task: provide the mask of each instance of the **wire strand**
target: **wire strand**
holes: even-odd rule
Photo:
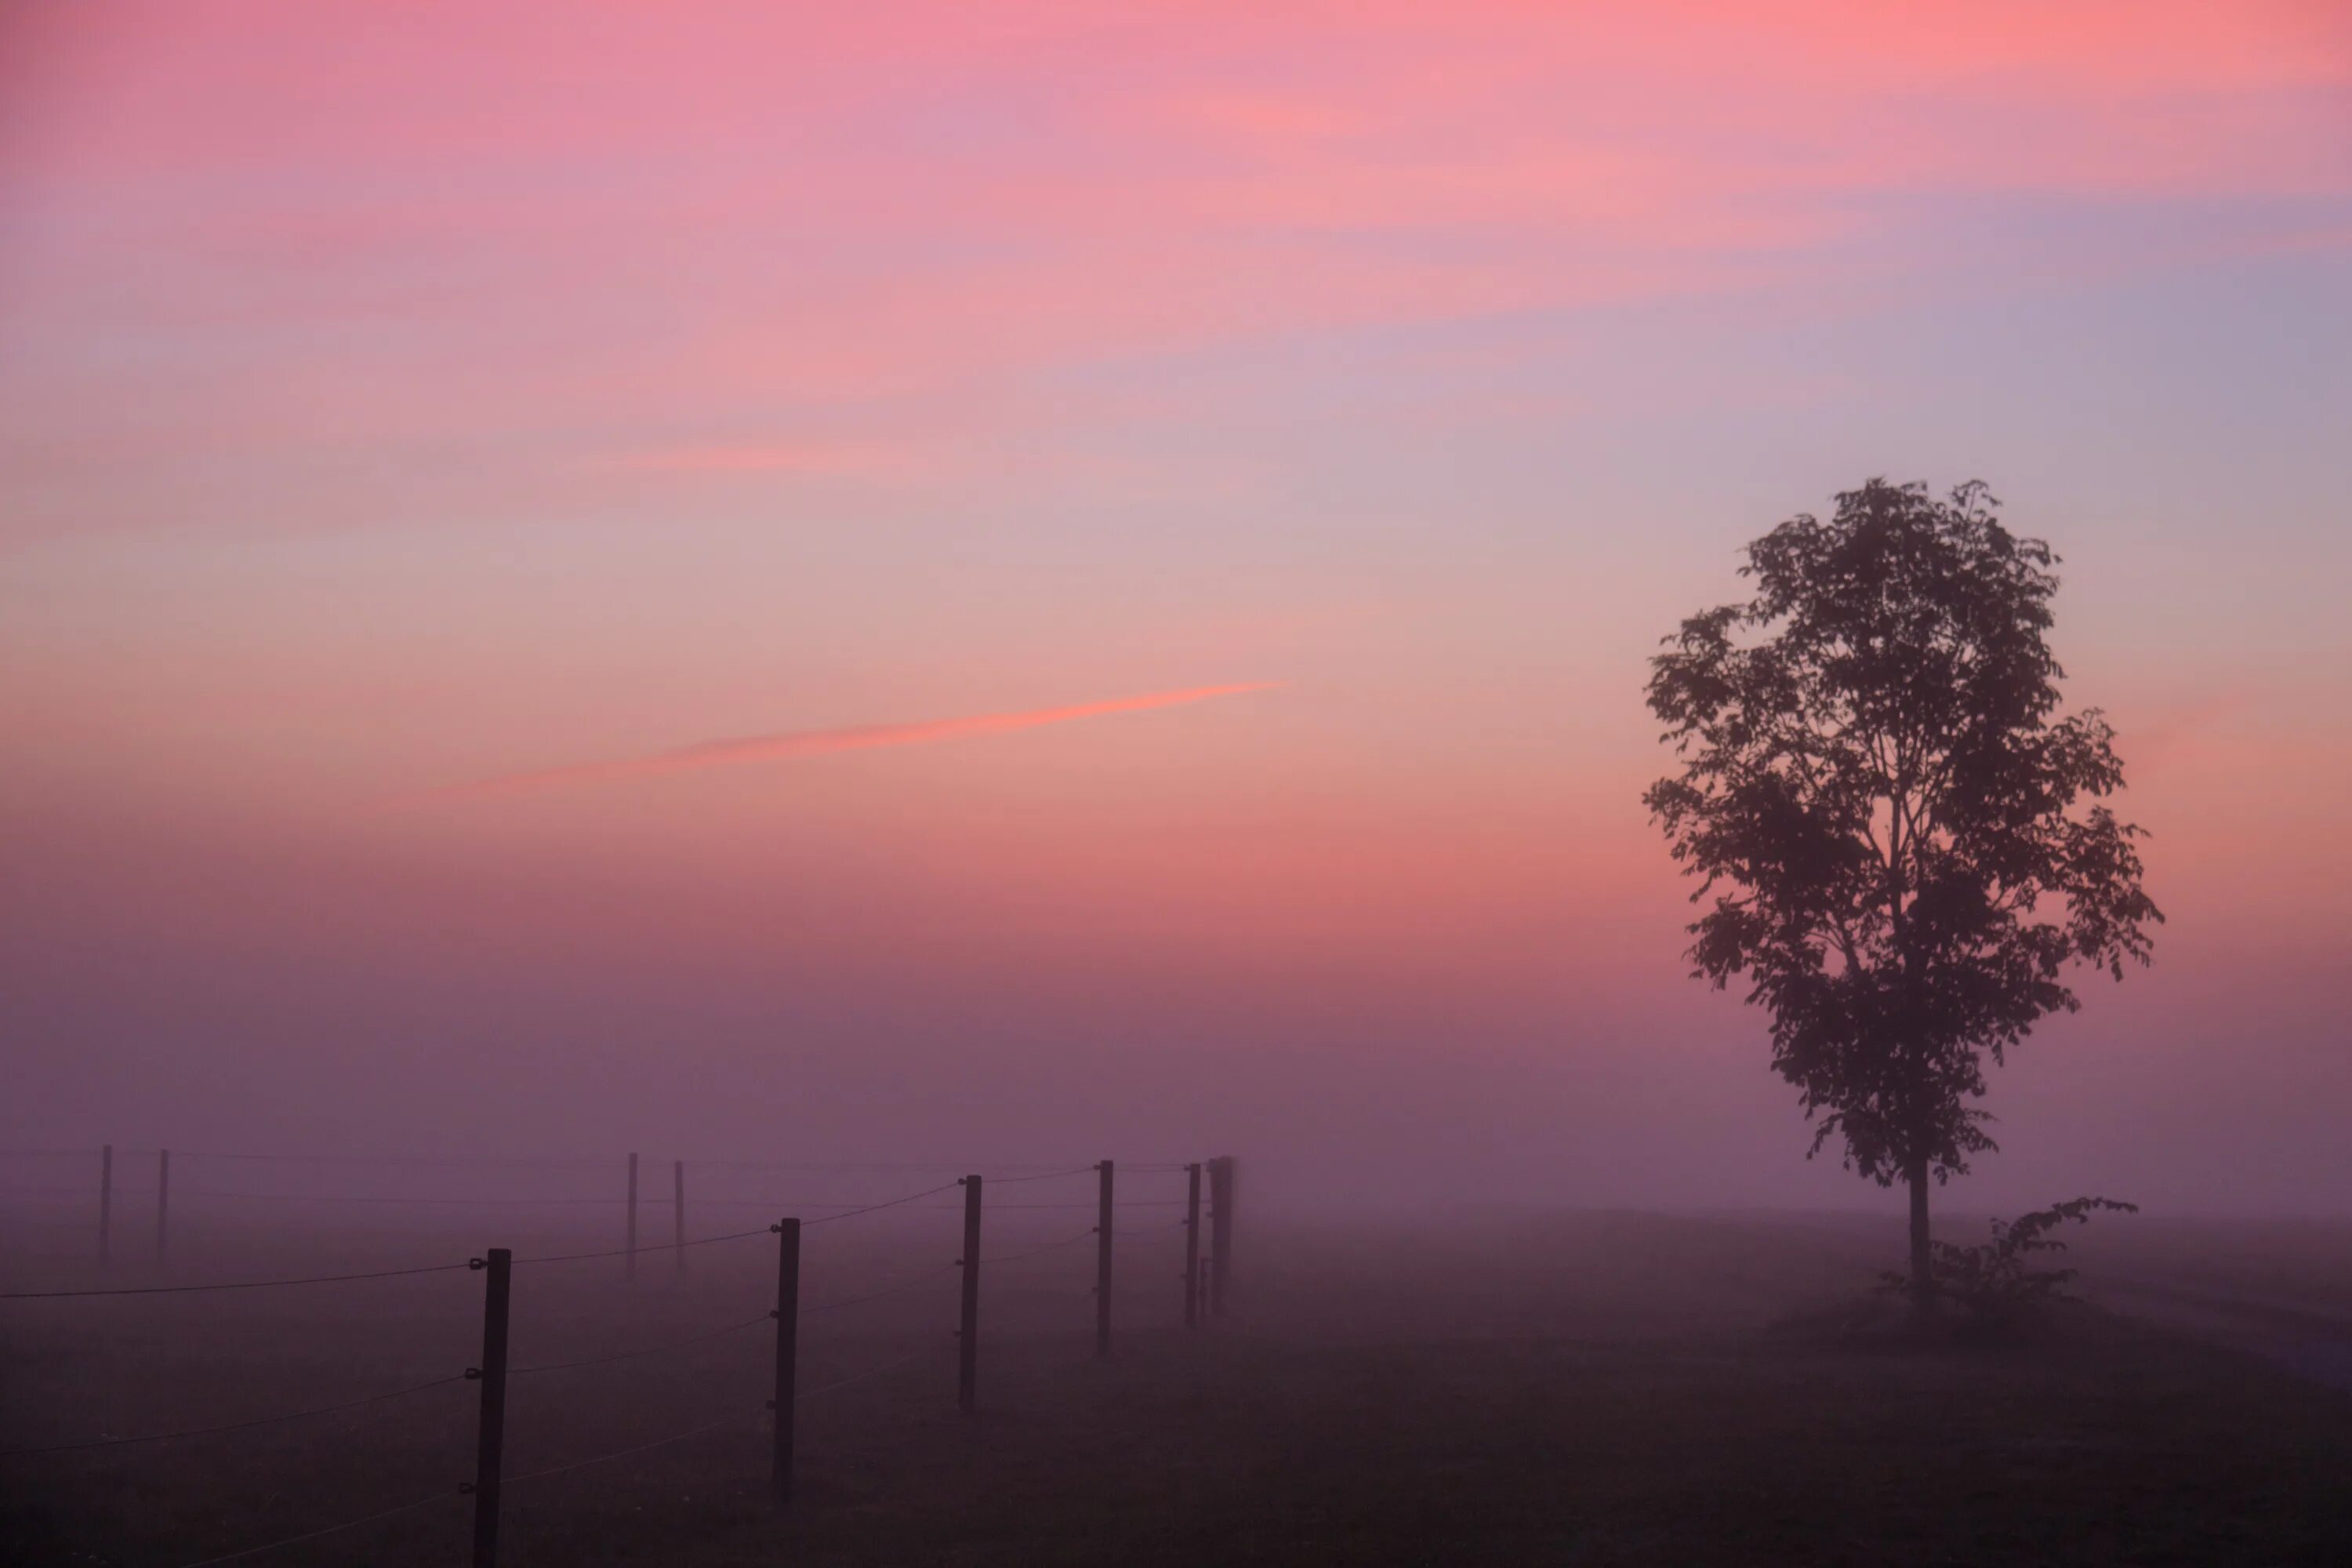
[[[240,1560],[281,1548],[314,1540],[426,1507],[457,1494],[442,1493],[319,1530],[183,1564],[180,1568],[210,1568],[214,1565]]]
[[[803,1229],[913,1203],[918,1200],[954,1189],[961,1184],[959,1180],[901,1197],[803,1222]]]
[[[983,1178],[999,1185],[1055,1179],[1099,1172],[1099,1165],[1088,1164],[1063,1170],[1029,1174]]]
[[[635,1247],[561,1255],[542,1255],[511,1259],[514,1264],[562,1262],[628,1256],[634,1253],[656,1253],[716,1244],[772,1234],[772,1227],[762,1226],[758,1229],[719,1235],[685,1242],[648,1243]]]
[[[210,1189],[188,1189],[173,1193],[175,1201],[182,1197],[224,1198],[249,1201],[372,1204],[381,1205],[538,1205],[627,1206],[625,1197],[559,1197],[389,1196],[329,1194],[277,1194]],[[656,1200],[644,1199],[639,1206],[651,1206]]]
[[[239,1431],[295,1420],[348,1411],[467,1381],[462,1374],[445,1377],[346,1402],[204,1427],[1,1450],[0,1458],[6,1458],[121,1447]]]
[[[926,1163],[851,1162],[799,1162],[714,1158],[689,1162],[698,1167],[850,1173],[934,1173],[976,1171],[992,1180],[1000,1179],[996,1173],[1010,1173],[1002,1179],[1013,1179],[1025,1173],[1048,1171],[1048,1166],[1038,1163],[934,1161]]]
[[[937,1347],[928,1347],[893,1361],[814,1389],[797,1393],[793,1400],[796,1404],[867,1381],[873,1378],[938,1354]]]
[[[807,1316],[865,1303],[896,1295],[955,1271],[961,1265],[949,1264],[873,1292],[801,1308],[800,1316]]]
[[[1156,1226],[1135,1227],[1118,1233],[1118,1239],[1130,1239],[1159,1237],[1184,1227],[1190,1223],[1189,1216],[1180,1216],[1176,1219]]]
[[[394,1278],[471,1269],[474,1266],[469,1261],[404,1268],[299,1278],[156,1286],[0,1292],[0,1300],[25,1300],[148,1295],[260,1289]]]
[[[763,1312],[759,1317],[679,1339],[607,1355],[551,1363],[544,1363],[509,1369],[509,1376],[600,1365],[656,1354],[718,1339],[760,1324],[774,1321],[773,1312]]]
[[[981,1259],[983,1267],[1016,1261],[1070,1247],[1097,1236],[1099,1232],[1095,1227],[1066,1238],[1021,1252],[995,1258],[984,1257]]]
[[[747,1417],[740,1413],[632,1447],[502,1479],[502,1485],[512,1485],[606,1463],[646,1452],[727,1426],[742,1423]]]
[[[342,1153],[320,1153],[222,1152],[173,1148],[171,1152],[176,1158],[238,1163],[383,1164],[445,1168],[611,1169],[618,1165],[618,1161],[573,1159],[550,1160],[488,1157],[450,1157]]]

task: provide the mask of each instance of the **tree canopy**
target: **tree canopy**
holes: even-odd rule
[[[1745,549],[1753,597],[1691,616],[1654,659],[1647,697],[1681,765],[1643,797],[1707,909],[1690,927],[1695,973],[1721,987],[1741,973],[1771,1017],[1772,1062],[1817,1122],[1813,1151],[1843,1136],[1848,1165],[1884,1184],[1966,1173],[1969,1155],[1995,1147],[1983,1126],[1984,1053],[1998,1065],[2044,1015],[2079,1006],[2066,974],[2077,963],[2111,972],[2147,963],[2159,910],[2143,889],[2137,829],[2104,804],[2125,783],[2111,729],[2097,708],[2061,714],[2061,668],[2048,647],[2057,558],[2046,543],[2009,533],[1985,485],[1971,481],[1938,500],[1922,485],[1873,481],[1837,497],[1833,517],[1795,516]],[[1924,1195],[1915,1195],[1915,1232],[1924,1232]]]

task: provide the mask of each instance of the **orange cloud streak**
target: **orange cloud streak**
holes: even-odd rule
[[[773,760],[997,734],[1090,718],[1188,704],[1224,696],[1270,689],[1279,682],[1248,682],[1181,689],[1055,708],[899,723],[807,731],[709,742],[653,755],[505,775],[433,792],[439,798],[476,798],[520,793],[541,788],[666,773],[747,762]]]

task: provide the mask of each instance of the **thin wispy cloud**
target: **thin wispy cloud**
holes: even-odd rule
[[[1054,708],[834,729],[797,731],[742,738],[717,740],[644,756],[577,764],[499,776],[431,791],[433,798],[481,798],[757,762],[768,762],[852,751],[920,744],[1006,733],[1087,719],[1185,705],[1276,687],[1280,682],[1247,682],[1178,689]]]
[[[634,452],[609,460],[609,466],[634,471],[711,474],[782,472],[840,473],[876,466],[888,458],[888,449],[877,444],[845,442],[814,443],[688,446]]]

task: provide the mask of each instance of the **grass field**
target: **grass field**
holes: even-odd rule
[[[2022,1344],[1917,1347],[1832,1328],[1895,1248],[1887,1227],[1853,1220],[1599,1214],[1434,1216],[1411,1226],[1268,1221],[1249,1231],[1229,1317],[1200,1333],[1178,1326],[1180,1236],[1165,1229],[1122,1250],[1117,1357],[1092,1359],[1091,1247],[1081,1244],[986,1268],[980,1414],[955,1411],[951,1215],[811,1233],[804,1302],[895,1289],[878,1300],[809,1316],[803,1336],[798,1498],[782,1518],[769,1505],[763,1417],[772,1250],[760,1239],[696,1250],[682,1279],[656,1254],[631,1287],[607,1259],[517,1269],[514,1363],[592,1359],[751,1322],[672,1352],[514,1378],[507,1471],[520,1477],[724,1421],[688,1439],[509,1486],[501,1562],[516,1564],[1099,1563],[2335,1563],[2352,1561],[2352,1396],[2318,1375],[2347,1315],[2343,1228],[2117,1225],[2084,1255],[2091,1285],[2131,1311],[2084,1308]],[[419,1500],[416,1510],[242,1561],[273,1564],[466,1562],[474,1388],[461,1382],[346,1413],[177,1441],[5,1460],[6,1542],[22,1562],[175,1565]],[[477,1355],[480,1276],[459,1272],[282,1290],[5,1304],[5,1447],[177,1428],[338,1402],[457,1373]],[[309,1234],[216,1231],[173,1277],[448,1257],[443,1238],[416,1229]],[[1009,1256],[1057,1238],[1050,1215],[987,1249]]]

